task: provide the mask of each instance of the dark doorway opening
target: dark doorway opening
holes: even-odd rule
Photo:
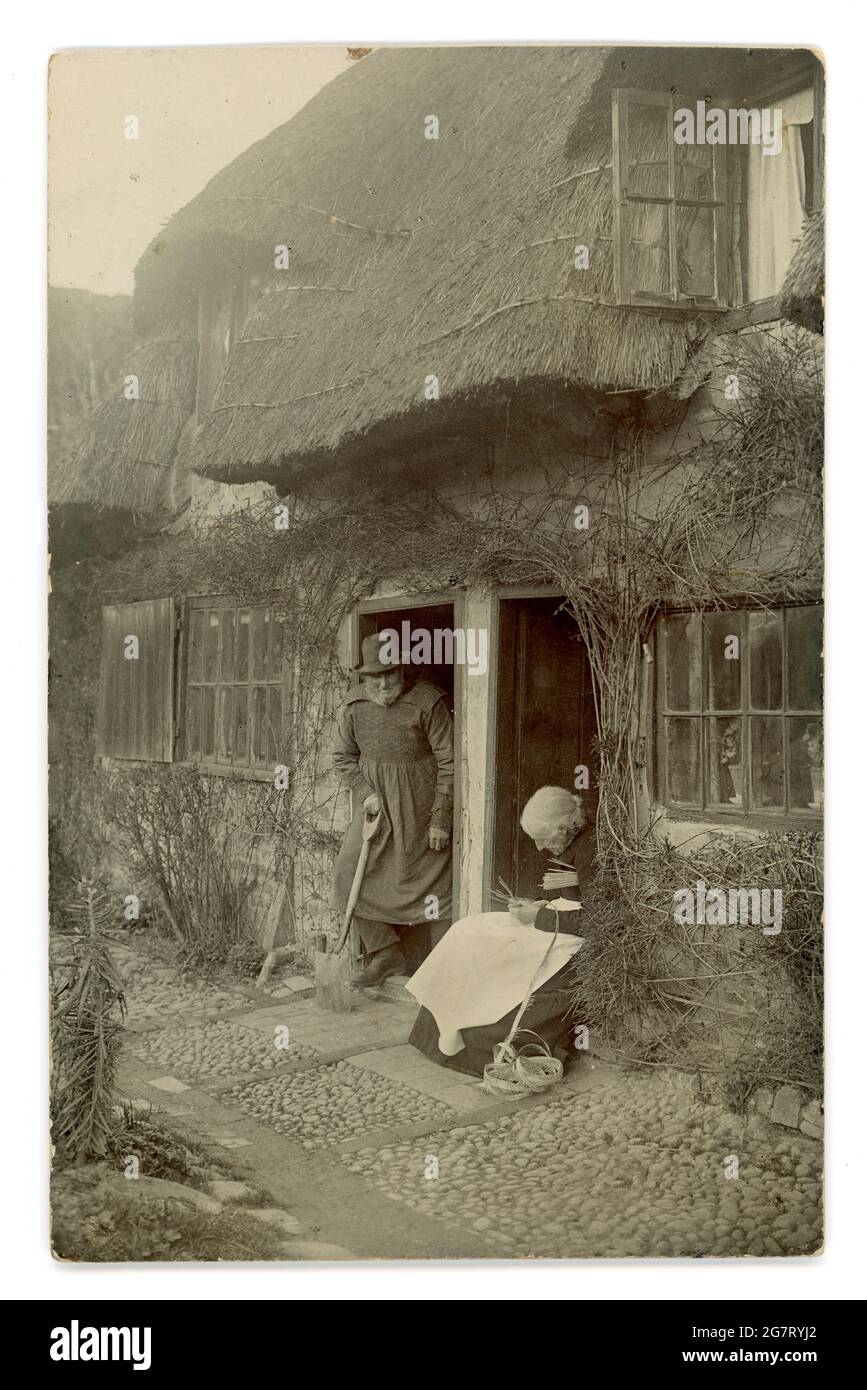
[[[495,800],[491,887],[497,889],[500,876],[519,897],[541,897],[539,882],[548,858],[519,827],[520,812],[530,795],[542,785],[558,785],[575,792],[576,768],[583,766],[589,770],[589,789],[579,791],[586,809],[593,815],[596,799],[596,720],[589,663],[574,620],[562,608],[562,597],[503,599],[500,604],[497,673]],[[489,910],[502,906],[490,898]]]
[[[361,643],[365,638],[391,629],[402,635],[404,631],[402,624],[409,623],[409,632],[428,631],[433,639],[434,630],[454,630],[455,619],[454,604],[450,602],[431,603],[412,606],[380,607],[369,602],[357,613],[357,633],[354,665],[361,660]],[[445,925],[421,923],[401,930],[401,942],[410,975],[417,969],[447,929]],[[426,681],[436,686],[444,692],[449,710],[454,720],[456,697],[456,676],[454,664],[440,665],[409,664],[405,669],[408,684]],[[456,840],[453,832],[453,920],[457,912],[458,893]],[[455,729],[456,760],[455,803],[453,825],[457,823],[458,788],[457,771],[459,763],[457,733]]]
[[[358,648],[355,659],[356,663],[360,660],[361,642],[368,636],[393,629],[400,635],[403,631],[402,624],[409,624],[409,632],[428,631],[432,635],[437,628],[442,631],[454,628],[454,607],[450,602],[416,607],[403,607],[364,612],[358,614]],[[455,665],[419,665],[411,664],[404,669],[409,684],[424,680],[445,691],[450,711],[454,717],[455,699]]]

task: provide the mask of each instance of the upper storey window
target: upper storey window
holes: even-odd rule
[[[794,88],[772,94],[749,107],[671,92],[617,88],[613,94],[612,133],[614,283],[617,303],[676,305],[721,309],[771,298],[779,292],[807,212],[816,204],[820,182],[816,84],[805,85],[803,76]]]

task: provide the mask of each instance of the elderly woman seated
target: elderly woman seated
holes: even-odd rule
[[[508,1037],[518,1011],[532,987],[532,999],[521,1020],[518,1042],[534,1040],[522,1035],[528,1029],[543,1039],[564,1064],[571,1058],[569,1025],[566,1019],[572,996],[573,956],[583,945],[579,878],[593,859],[593,840],[579,799],[560,787],[543,787],[528,800],[519,822],[540,851],[547,851],[555,862],[542,874],[541,885],[547,897],[536,899],[510,898],[507,912],[480,913],[454,923],[406,986],[421,1006],[409,1041],[428,1057],[447,1067],[481,1077],[496,1047]]]

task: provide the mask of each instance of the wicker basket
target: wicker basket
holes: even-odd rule
[[[481,1089],[490,1094],[519,1096],[540,1094],[561,1080],[563,1075],[563,1063],[553,1057],[547,1044],[531,1030],[518,1030],[539,1040],[518,1047],[514,1045],[516,1034],[508,1039],[496,1049],[494,1061],[485,1065]]]

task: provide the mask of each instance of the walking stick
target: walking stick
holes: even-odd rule
[[[355,910],[366,870],[371,841],[379,826],[382,812],[378,811],[373,816],[365,815],[362,827],[362,844],[348,899],[340,937],[334,949],[334,955],[339,954],[343,949],[349,936]]]

